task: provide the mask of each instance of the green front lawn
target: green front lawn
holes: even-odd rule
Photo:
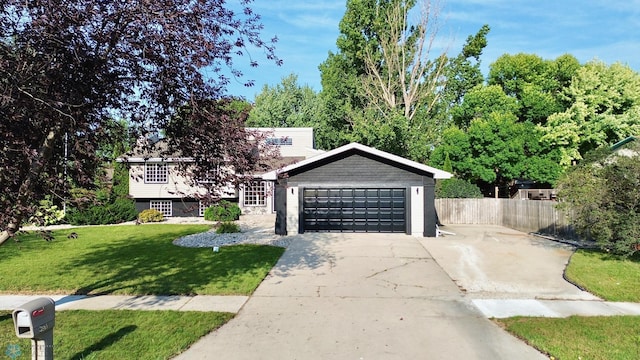
[[[640,255],[630,259],[621,259],[600,251],[588,250],[579,250],[572,257],[569,265],[566,271],[566,275],[568,279],[582,287],[586,288],[592,293],[608,301],[635,302],[640,302]]]
[[[610,360],[631,360],[640,359],[640,316],[584,317],[573,316],[568,318],[543,318],[521,317],[506,319],[496,319],[505,329],[545,353],[549,354],[557,359]],[[640,302],[640,258],[620,259],[598,251],[580,250],[573,255],[565,273],[569,279],[602,298],[609,301],[619,301]]]
[[[282,248],[268,246],[248,245],[222,247],[219,252],[213,252],[211,248],[184,248],[173,245],[172,241],[185,235],[207,231],[211,227],[204,225],[184,225],[154,224],[153,225],[84,227],[53,232],[54,240],[48,242],[33,233],[21,235],[18,242],[11,241],[0,247],[0,293],[96,294],[167,295],[179,294],[232,295],[247,295],[252,293],[284,252]],[[67,238],[73,232],[77,233],[77,238]]]
[[[106,359],[167,359],[182,352],[201,337],[226,323],[234,315],[227,313],[203,312],[150,311],[113,310],[109,311],[69,311],[56,312],[56,324],[54,330],[54,359]],[[10,313],[0,311],[0,359],[10,359],[18,351],[22,354],[13,359],[31,359],[31,345],[29,339],[17,339]]]

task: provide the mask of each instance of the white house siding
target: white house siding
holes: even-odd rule
[[[255,128],[252,130],[257,130],[264,133],[269,133],[268,138],[276,138],[283,139],[287,138],[291,139],[291,145],[279,145],[280,156],[284,158],[291,157],[298,157],[309,158],[323,152],[315,149],[313,128]]]
[[[168,169],[168,182],[159,184],[153,183],[145,183],[144,176],[145,164],[136,164],[131,166],[130,171],[131,178],[129,184],[129,191],[131,196],[135,198],[143,198],[166,199],[179,197],[183,194],[193,195],[194,194],[203,194],[203,190],[190,186],[186,183],[185,179],[177,174],[176,166],[169,164]]]

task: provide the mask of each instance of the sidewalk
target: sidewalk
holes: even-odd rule
[[[574,315],[583,316],[610,316],[629,315],[640,316],[640,303],[618,302],[610,302],[590,300],[547,300],[525,299],[503,299],[499,300],[487,299],[475,299],[471,301],[482,313],[486,318],[505,318],[517,316],[546,317],[566,317]]]
[[[33,299],[41,297],[48,297],[56,301],[56,310],[138,310],[210,311],[235,313],[239,312],[249,298],[248,296],[208,296],[204,295],[190,296],[131,296],[109,295],[94,296],[76,295],[0,295],[0,310],[10,311]],[[472,299],[471,303],[487,318],[504,318],[518,316],[549,317],[566,317],[574,315],[583,316],[610,316],[627,315],[640,316],[640,303],[573,300],[502,299]]]
[[[48,297],[56,301],[56,310],[76,310],[80,309],[91,310],[164,310],[187,311],[211,311],[237,313],[248,300],[248,296],[207,296],[203,295],[191,296],[131,296],[109,295],[94,296],[76,295],[0,295],[0,310],[12,310],[31,300],[41,297]]]

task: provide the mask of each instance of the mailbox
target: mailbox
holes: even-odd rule
[[[42,337],[42,334],[52,331],[55,324],[55,302],[49,298],[37,298],[22,305],[21,308],[15,309],[12,314],[16,333],[16,337],[23,338],[37,339]]]

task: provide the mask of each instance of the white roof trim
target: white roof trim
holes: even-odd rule
[[[265,173],[261,176],[265,180],[277,180],[278,175],[313,163],[353,149],[362,151],[391,161],[411,167],[418,170],[434,174],[434,179],[448,179],[453,176],[451,173],[438,169],[389,153],[354,142],[343,146],[312,157],[282,168]]]

